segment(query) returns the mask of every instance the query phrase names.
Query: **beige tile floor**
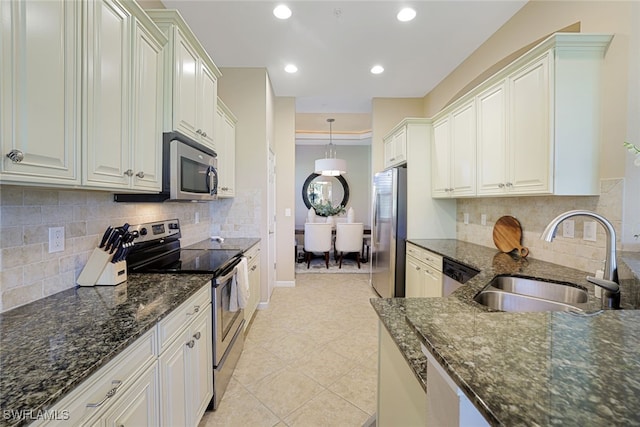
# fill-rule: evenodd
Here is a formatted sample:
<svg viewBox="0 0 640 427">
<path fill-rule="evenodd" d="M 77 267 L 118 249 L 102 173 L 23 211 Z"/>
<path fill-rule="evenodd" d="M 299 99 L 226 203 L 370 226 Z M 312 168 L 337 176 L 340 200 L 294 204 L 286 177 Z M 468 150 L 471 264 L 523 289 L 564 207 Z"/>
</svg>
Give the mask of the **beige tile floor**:
<svg viewBox="0 0 640 427">
<path fill-rule="evenodd" d="M 369 287 L 369 274 L 296 274 L 296 288 L 275 288 L 268 309 L 257 311 L 246 340 L 244 350 L 218 410 L 205 413 L 199 427 L 218 426 L 332 426 L 359 427 L 371 420 L 376 411 L 377 361 L 377 317 L 369 302 L 376 293 Z"/>
</svg>

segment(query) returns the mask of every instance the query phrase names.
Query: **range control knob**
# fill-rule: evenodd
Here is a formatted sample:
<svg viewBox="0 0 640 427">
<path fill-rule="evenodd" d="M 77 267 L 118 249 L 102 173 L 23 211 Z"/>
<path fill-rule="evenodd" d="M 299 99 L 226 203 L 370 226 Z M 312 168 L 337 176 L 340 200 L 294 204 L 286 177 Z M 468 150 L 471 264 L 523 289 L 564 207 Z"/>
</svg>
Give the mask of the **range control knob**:
<svg viewBox="0 0 640 427">
<path fill-rule="evenodd" d="M 144 236 L 148 234 L 147 228 L 143 227 L 144 228 L 141 228 L 139 232 L 140 234 L 140 235 Z"/>
<path fill-rule="evenodd" d="M 179 228 L 177 223 L 169 223 L 168 227 L 169 229 L 173 229 L 177 230 Z"/>
</svg>

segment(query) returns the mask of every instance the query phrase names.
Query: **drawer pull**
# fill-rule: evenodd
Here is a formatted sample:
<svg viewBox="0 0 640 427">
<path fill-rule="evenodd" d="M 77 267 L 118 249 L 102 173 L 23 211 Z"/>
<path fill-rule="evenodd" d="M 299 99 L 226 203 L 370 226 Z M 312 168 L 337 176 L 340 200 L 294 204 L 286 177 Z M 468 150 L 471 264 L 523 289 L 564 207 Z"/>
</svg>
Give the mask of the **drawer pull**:
<svg viewBox="0 0 640 427">
<path fill-rule="evenodd" d="M 20 163 L 24 158 L 24 153 L 21 151 L 17 149 L 12 149 L 8 154 L 7 152 L 6 157 L 10 159 L 13 163 Z"/>
<path fill-rule="evenodd" d="M 90 403 L 86 405 L 86 407 L 91 408 L 100 407 L 102 404 L 115 395 L 118 389 L 122 384 L 122 381 L 117 380 L 113 380 L 111 384 L 116 386 L 107 392 L 105 396 L 100 402 L 96 403 Z"/>
<path fill-rule="evenodd" d="M 190 348 L 193 348 L 195 344 L 195 341 L 194 340 L 191 340 L 185 344 Z"/>
<path fill-rule="evenodd" d="M 192 336 L 197 340 L 199 340 L 201 337 L 201 332 L 199 331 L 197 332 Z"/>
<path fill-rule="evenodd" d="M 197 305 L 195 306 L 194 307 L 194 311 L 191 313 L 187 313 L 187 315 L 192 315 L 199 312 L 200 308 L 200 307 L 201 306 Z"/>
</svg>

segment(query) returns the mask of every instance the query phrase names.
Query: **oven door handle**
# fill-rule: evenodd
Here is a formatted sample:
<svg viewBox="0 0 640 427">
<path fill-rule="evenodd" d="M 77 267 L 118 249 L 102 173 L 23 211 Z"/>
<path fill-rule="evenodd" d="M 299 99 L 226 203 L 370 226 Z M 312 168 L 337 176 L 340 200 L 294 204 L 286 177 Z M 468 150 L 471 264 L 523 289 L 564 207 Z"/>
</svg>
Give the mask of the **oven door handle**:
<svg viewBox="0 0 640 427">
<path fill-rule="evenodd" d="M 237 264 L 233 266 L 233 267 L 229 272 L 224 275 L 215 278 L 215 285 L 218 285 L 224 283 L 233 277 L 237 272 Z"/>
</svg>

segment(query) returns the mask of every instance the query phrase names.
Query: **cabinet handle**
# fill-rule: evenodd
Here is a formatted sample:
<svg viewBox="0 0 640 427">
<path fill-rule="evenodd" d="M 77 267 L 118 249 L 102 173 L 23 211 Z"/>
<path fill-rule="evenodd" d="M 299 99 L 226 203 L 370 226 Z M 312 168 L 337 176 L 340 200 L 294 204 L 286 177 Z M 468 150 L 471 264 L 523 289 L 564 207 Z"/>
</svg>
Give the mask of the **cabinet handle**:
<svg viewBox="0 0 640 427">
<path fill-rule="evenodd" d="M 498 186 L 499 188 L 503 188 L 506 186 L 502 183 L 499 183 Z"/>
<path fill-rule="evenodd" d="M 390 161 L 392 162 L 396 160 L 395 157 L 393 158 L 391 158 Z"/>
<path fill-rule="evenodd" d="M 207 136 L 207 133 L 206 132 L 202 132 L 202 136 L 205 137 Z"/>
<path fill-rule="evenodd" d="M 255 264 L 251 269 L 251 271 L 255 271 L 257 267 Z"/>
<path fill-rule="evenodd" d="M 115 395 L 118 389 L 121 385 L 123 381 L 115 380 L 113 382 L 112 380 L 112 385 L 116 385 L 112 389 L 107 392 L 105 396 L 100 402 L 96 403 L 90 403 L 86 405 L 86 407 L 91 408 L 100 407 L 102 404 Z"/>
<path fill-rule="evenodd" d="M 201 332 L 199 331 L 197 332 L 192 336 L 197 340 L 199 340 L 201 337 Z"/>
<path fill-rule="evenodd" d="M 128 169 L 128 170 L 124 172 L 124 175 L 129 177 L 133 176 L 133 171 L 130 169 Z"/>
<path fill-rule="evenodd" d="M 14 163 L 20 163 L 24 158 L 24 153 L 21 151 L 17 149 L 13 149 L 5 156 L 8 158 Z"/>
<path fill-rule="evenodd" d="M 202 130 L 201 129 L 197 129 L 196 132 L 197 134 L 201 135 L 202 134 Z"/>
<path fill-rule="evenodd" d="M 138 178 L 144 178 L 145 175 L 143 171 L 138 172 L 136 175 Z"/>
<path fill-rule="evenodd" d="M 195 344 L 195 341 L 194 340 L 191 340 L 185 344 L 190 348 L 193 348 Z"/>
<path fill-rule="evenodd" d="M 506 185 L 507 187 L 511 187 L 514 185 L 510 182 L 507 182 Z"/>
<path fill-rule="evenodd" d="M 193 313 L 187 313 L 187 315 L 192 315 L 199 312 L 200 308 L 199 304 L 198 306 L 197 304 L 195 307 L 194 305 L 194 309 Z"/>
</svg>

